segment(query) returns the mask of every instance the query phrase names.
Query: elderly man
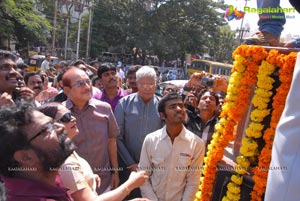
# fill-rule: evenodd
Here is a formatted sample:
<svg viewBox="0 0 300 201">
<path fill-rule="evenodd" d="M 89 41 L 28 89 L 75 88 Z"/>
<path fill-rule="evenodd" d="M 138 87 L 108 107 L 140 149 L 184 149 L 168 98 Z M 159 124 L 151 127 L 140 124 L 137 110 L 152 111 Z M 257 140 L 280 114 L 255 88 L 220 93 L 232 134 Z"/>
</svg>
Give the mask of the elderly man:
<svg viewBox="0 0 300 201">
<path fill-rule="evenodd" d="M 74 67 L 65 72 L 62 79 L 63 83 L 63 89 L 68 98 L 64 103 L 68 109 L 72 112 L 72 115 L 76 117 L 79 134 L 72 139 L 78 147 L 77 151 L 82 157 L 86 159 L 91 166 L 93 170 L 101 179 L 101 188 L 96 190 L 100 194 L 111 189 L 116 188 L 119 184 L 118 169 L 117 152 L 116 137 L 118 136 L 119 132 L 118 126 L 110 106 L 109 104 L 92 98 L 92 86 L 91 81 L 85 71 Z"/>
<path fill-rule="evenodd" d="M 58 172 L 54 169 L 58 169 L 68 156 L 74 151 L 75 147 L 73 143 L 67 138 L 62 125 L 53 123 L 53 120 L 36 110 L 30 105 L 21 102 L 18 106 L 14 105 L 3 107 L 0 111 L 0 144 L 1 142 L 0 151 L 0 174 L 6 188 L 6 195 L 7 201 L 23 201 L 34 200 L 38 201 L 47 200 L 72 200 L 67 193 L 67 189 L 60 187 L 57 178 Z"/>
<path fill-rule="evenodd" d="M 189 201 L 193 200 L 197 191 L 199 183 L 204 155 L 205 146 L 202 140 L 184 127 L 183 123 L 186 115 L 182 98 L 179 94 L 173 92 L 164 96 L 160 101 L 158 107 L 158 111 L 162 120 L 165 122 L 165 127 L 147 135 L 144 141 L 139 164 L 139 168 L 142 170 L 147 170 L 150 178 L 141 188 L 142 196 L 151 200 L 168 201 Z"/>
<path fill-rule="evenodd" d="M 159 98 L 154 95 L 156 88 L 156 73 L 154 69 L 148 66 L 144 66 L 136 72 L 136 76 L 138 92 L 126 96 L 121 99 L 116 107 L 115 112 L 115 116 L 117 120 L 120 130 L 120 135 L 118 139 L 118 153 L 120 158 L 120 162 L 124 163 L 124 172 L 121 172 L 122 175 L 121 180 L 126 180 L 130 172 L 136 170 L 139 162 L 142 144 L 146 135 L 162 127 L 163 123 L 160 118 L 157 109 Z M 138 192 L 137 194 L 133 196 L 139 196 Z"/>
</svg>

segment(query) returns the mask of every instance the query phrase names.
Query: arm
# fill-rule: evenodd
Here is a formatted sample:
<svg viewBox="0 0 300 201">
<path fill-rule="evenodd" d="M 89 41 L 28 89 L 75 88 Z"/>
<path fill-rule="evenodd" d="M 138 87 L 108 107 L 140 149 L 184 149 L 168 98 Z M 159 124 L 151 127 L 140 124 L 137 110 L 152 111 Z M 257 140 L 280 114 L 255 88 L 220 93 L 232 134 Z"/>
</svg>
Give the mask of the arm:
<svg viewBox="0 0 300 201">
<path fill-rule="evenodd" d="M 124 98 L 122 101 L 120 101 L 117 105 L 115 109 L 115 115 L 118 126 L 120 130 L 120 133 L 117 139 L 118 153 L 120 157 L 129 169 L 132 167 L 134 168 L 137 165 L 135 161 L 129 152 L 126 146 L 124 141 L 125 135 L 125 108 L 126 102 Z"/>
<path fill-rule="evenodd" d="M 71 194 L 72 198 L 76 201 L 121 201 L 134 189 L 142 185 L 148 177 L 145 171 L 140 171 L 142 172 L 132 172 L 130 175 L 129 179 L 123 184 L 119 187 L 111 191 L 102 194 L 96 197 L 94 193 L 92 192 L 90 188 L 85 188 L 75 192 Z"/>
<path fill-rule="evenodd" d="M 108 149 L 110 161 L 113 170 L 114 170 L 112 175 L 111 188 L 114 189 L 118 187 L 119 183 L 119 176 L 117 171 L 118 169 L 117 153 L 117 149 L 116 138 L 109 138 L 108 141 Z"/>
<path fill-rule="evenodd" d="M 158 199 L 152 188 L 151 180 L 152 170 L 155 167 L 151 166 L 151 151 L 150 153 L 151 145 L 148 137 L 146 135 L 146 137 L 143 144 L 141 153 L 140 157 L 139 168 L 141 170 L 146 170 L 148 175 L 150 179 L 146 181 L 144 185 L 140 187 L 141 192 L 142 196 L 151 200 L 158 200 Z"/>
<path fill-rule="evenodd" d="M 148 178 L 147 173 L 144 171 L 140 171 L 142 172 L 132 172 L 129 177 L 129 178 L 126 182 L 116 189 L 103 194 L 99 196 L 98 195 L 97 201 L 112 201 L 110 200 L 118 201 L 122 201 L 133 189 L 137 188 L 145 183 L 145 182 Z"/>
<path fill-rule="evenodd" d="M 198 141 L 194 142 L 194 155 L 190 166 L 191 170 L 187 173 L 185 190 L 184 190 L 182 199 L 183 201 L 188 200 L 193 200 L 197 191 L 199 184 L 199 180 L 202 172 L 203 160 L 204 156 L 205 146 L 202 140 L 200 141 Z"/>
</svg>

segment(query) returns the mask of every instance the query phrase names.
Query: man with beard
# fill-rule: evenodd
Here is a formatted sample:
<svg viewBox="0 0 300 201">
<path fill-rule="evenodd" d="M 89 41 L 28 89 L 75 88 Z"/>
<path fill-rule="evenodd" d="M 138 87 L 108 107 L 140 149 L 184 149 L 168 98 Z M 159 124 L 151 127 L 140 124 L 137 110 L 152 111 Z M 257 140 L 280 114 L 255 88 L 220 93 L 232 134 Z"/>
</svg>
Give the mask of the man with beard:
<svg viewBox="0 0 300 201">
<path fill-rule="evenodd" d="M 122 89 L 122 88 L 118 86 L 118 80 L 117 76 L 116 69 L 112 64 L 106 63 L 101 65 L 98 69 L 97 74 L 101 81 L 104 88 L 103 88 L 102 92 L 97 93 L 94 97 L 94 98 L 108 103 L 111 105 L 113 112 L 119 100 L 123 97 L 127 95 L 127 92 Z"/>
<path fill-rule="evenodd" d="M 34 200 L 38 201 L 53 200 L 63 200 L 65 201 L 72 200 L 66 191 L 68 190 L 58 185 L 58 169 L 65 160 L 75 149 L 74 145 L 66 136 L 63 125 L 59 124 L 53 122 L 52 118 L 46 116 L 40 112 L 33 108 L 31 104 L 21 102 L 17 105 L 13 105 L 2 107 L 0 111 L 0 145 L 0 174 L 1 179 L 4 183 L 6 190 L 6 197 L 7 201 L 23 201 Z"/>
<path fill-rule="evenodd" d="M 111 108 L 108 103 L 92 98 L 92 86 L 91 81 L 85 71 L 74 67 L 65 72 L 62 79 L 63 83 L 63 89 L 68 98 L 66 102 L 63 103 L 71 112 L 73 116 L 77 119 L 77 125 L 80 133 L 72 139 L 77 146 L 77 151 L 91 166 L 95 174 L 98 174 L 101 179 L 101 186 L 97 190 L 98 194 L 114 189 L 119 186 L 118 167 L 116 138 L 119 133 L 119 129 Z"/>
<path fill-rule="evenodd" d="M 178 93 L 170 93 L 161 98 L 158 106 L 158 110 L 160 117 L 165 123 L 164 127 L 154 132 L 147 135 L 144 141 L 139 162 L 139 169 L 148 171 L 149 179 L 144 185 L 140 187 L 143 197 L 152 200 L 177 201 L 189 201 L 193 200 L 197 191 L 201 172 L 205 148 L 204 143 L 200 138 L 185 128 L 183 124 L 186 115 L 182 98 Z"/>
<path fill-rule="evenodd" d="M 33 98 L 33 91 L 27 87 L 20 85 L 20 81 L 24 80 L 23 79 L 21 74 L 17 72 L 16 67 L 17 67 L 15 62 L 14 61 L 14 56 L 9 54 L 4 53 L 0 50 L 0 108 L 4 105 L 10 104 L 14 104 L 15 99 L 17 98 L 28 99 L 28 100 Z"/>
</svg>

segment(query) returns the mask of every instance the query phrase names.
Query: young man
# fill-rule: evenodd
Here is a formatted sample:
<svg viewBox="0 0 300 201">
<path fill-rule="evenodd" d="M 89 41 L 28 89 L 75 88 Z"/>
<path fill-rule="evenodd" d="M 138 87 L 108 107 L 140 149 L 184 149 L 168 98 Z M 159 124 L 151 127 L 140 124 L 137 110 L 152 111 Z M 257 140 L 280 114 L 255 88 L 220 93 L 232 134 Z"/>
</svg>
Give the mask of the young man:
<svg viewBox="0 0 300 201">
<path fill-rule="evenodd" d="M 3 107 L 0 111 L 0 144 L 1 142 L 0 151 L 0 174 L 6 189 L 6 197 L 7 201 L 23 201 L 34 200 L 38 201 L 47 200 L 72 200 L 67 193 L 67 189 L 59 186 L 57 182 L 58 170 L 61 165 L 70 154 L 74 151 L 75 147 L 73 143 L 66 136 L 63 125 L 54 123 L 52 119 L 48 117 L 36 110 L 30 104 L 21 103 L 18 106 L 14 105 Z"/>
<path fill-rule="evenodd" d="M 118 78 L 116 73 L 116 69 L 112 64 L 106 63 L 101 65 L 98 69 L 97 74 L 100 79 L 103 86 L 104 87 L 102 91 L 94 95 L 94 98 L 108 103 L 111 105 L 113 112 L 119 100 L 123 97 L 127 95 L 127 92 L 122 89 L 122 88 L 118 86 Z"/>
<path fill-rule="evenodd" d="M 77 151 L 82 157 L 86 159 L 91 166 L 93 170 L 101 179 L 101 188 L 96 190 L 100 194 L 111 189 L 115 189 L 119 184 L 118 169 L 117 152 L 116 137 L 118 136 L 119 132 L 118 126 L 110 106 L 109 104 L 92 98 L 92 86 L 91 81 L 85 71 L 74 67 L 65 72 L 62 79 L 64 92 L 68 98 L 64 103 L 67 107 L 77 119 L 77 125 L 80 133 L 72 139 L 77 146 Z"/>
<path fill-rule="evenodd" d="M 203 160 L 205 147 L 204 142 L 197 136 L 185 128 L 183 124 L 186 114 L 181 96 L 176 93 L 169 93 L 160 100 L 158 107 L 160 117 L 165 123 L 164 127 L 146 136 L 143 145 L 139 165 L 139 169 L 148 171 L 149 175 L 149 179 L 141 188 L 142 196 L 151 200 L 180 201 L 182 200 L 187 201 L 193 200 L 197 191 L 201 174 Z"/>
</svg>

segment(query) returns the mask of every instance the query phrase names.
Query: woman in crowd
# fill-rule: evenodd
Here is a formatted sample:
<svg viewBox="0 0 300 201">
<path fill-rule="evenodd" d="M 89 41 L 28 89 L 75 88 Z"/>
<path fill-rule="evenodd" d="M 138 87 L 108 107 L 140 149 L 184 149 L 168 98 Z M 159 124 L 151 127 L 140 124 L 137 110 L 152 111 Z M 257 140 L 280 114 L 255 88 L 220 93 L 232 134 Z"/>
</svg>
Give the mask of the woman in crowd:
<svg viewBox="0 0 300 201">
<path fill-rule="evenodd" d="M 144 171 L 140 172 L 133 172 L 125 183 L 113 190 L 97 196 L 96 185 L 100 185 L 100 179 L 98 175 L 94 174 L 90 166 L 86 160 L 82 158 L 74 151 L 72 155 L 66 160 L 59 170 L 59 172 L 65 187 L 70 189 L 70 193 L 72 197 L 75 201 L 84 201 L 97 200 L 97 201 L 114 200 L 115 201 L 122 200 L 134 189 L 144 184 L 144 183 L 148 177 Z M 52 117 L 55 121 L 60 123 L 64 125 L 67 136 L 71 139 L 79 133 L 76 123 L 76 118 L 72 116 L 69 110 L 65 107 L 59 103 L 54 102 L 50 103 L 47 103 L 41 106 L 39 110 L 46 115 Z M 149 199 L 141 199 L 133 199 L 136 201 L 146 201 Z"/>
</svg>

